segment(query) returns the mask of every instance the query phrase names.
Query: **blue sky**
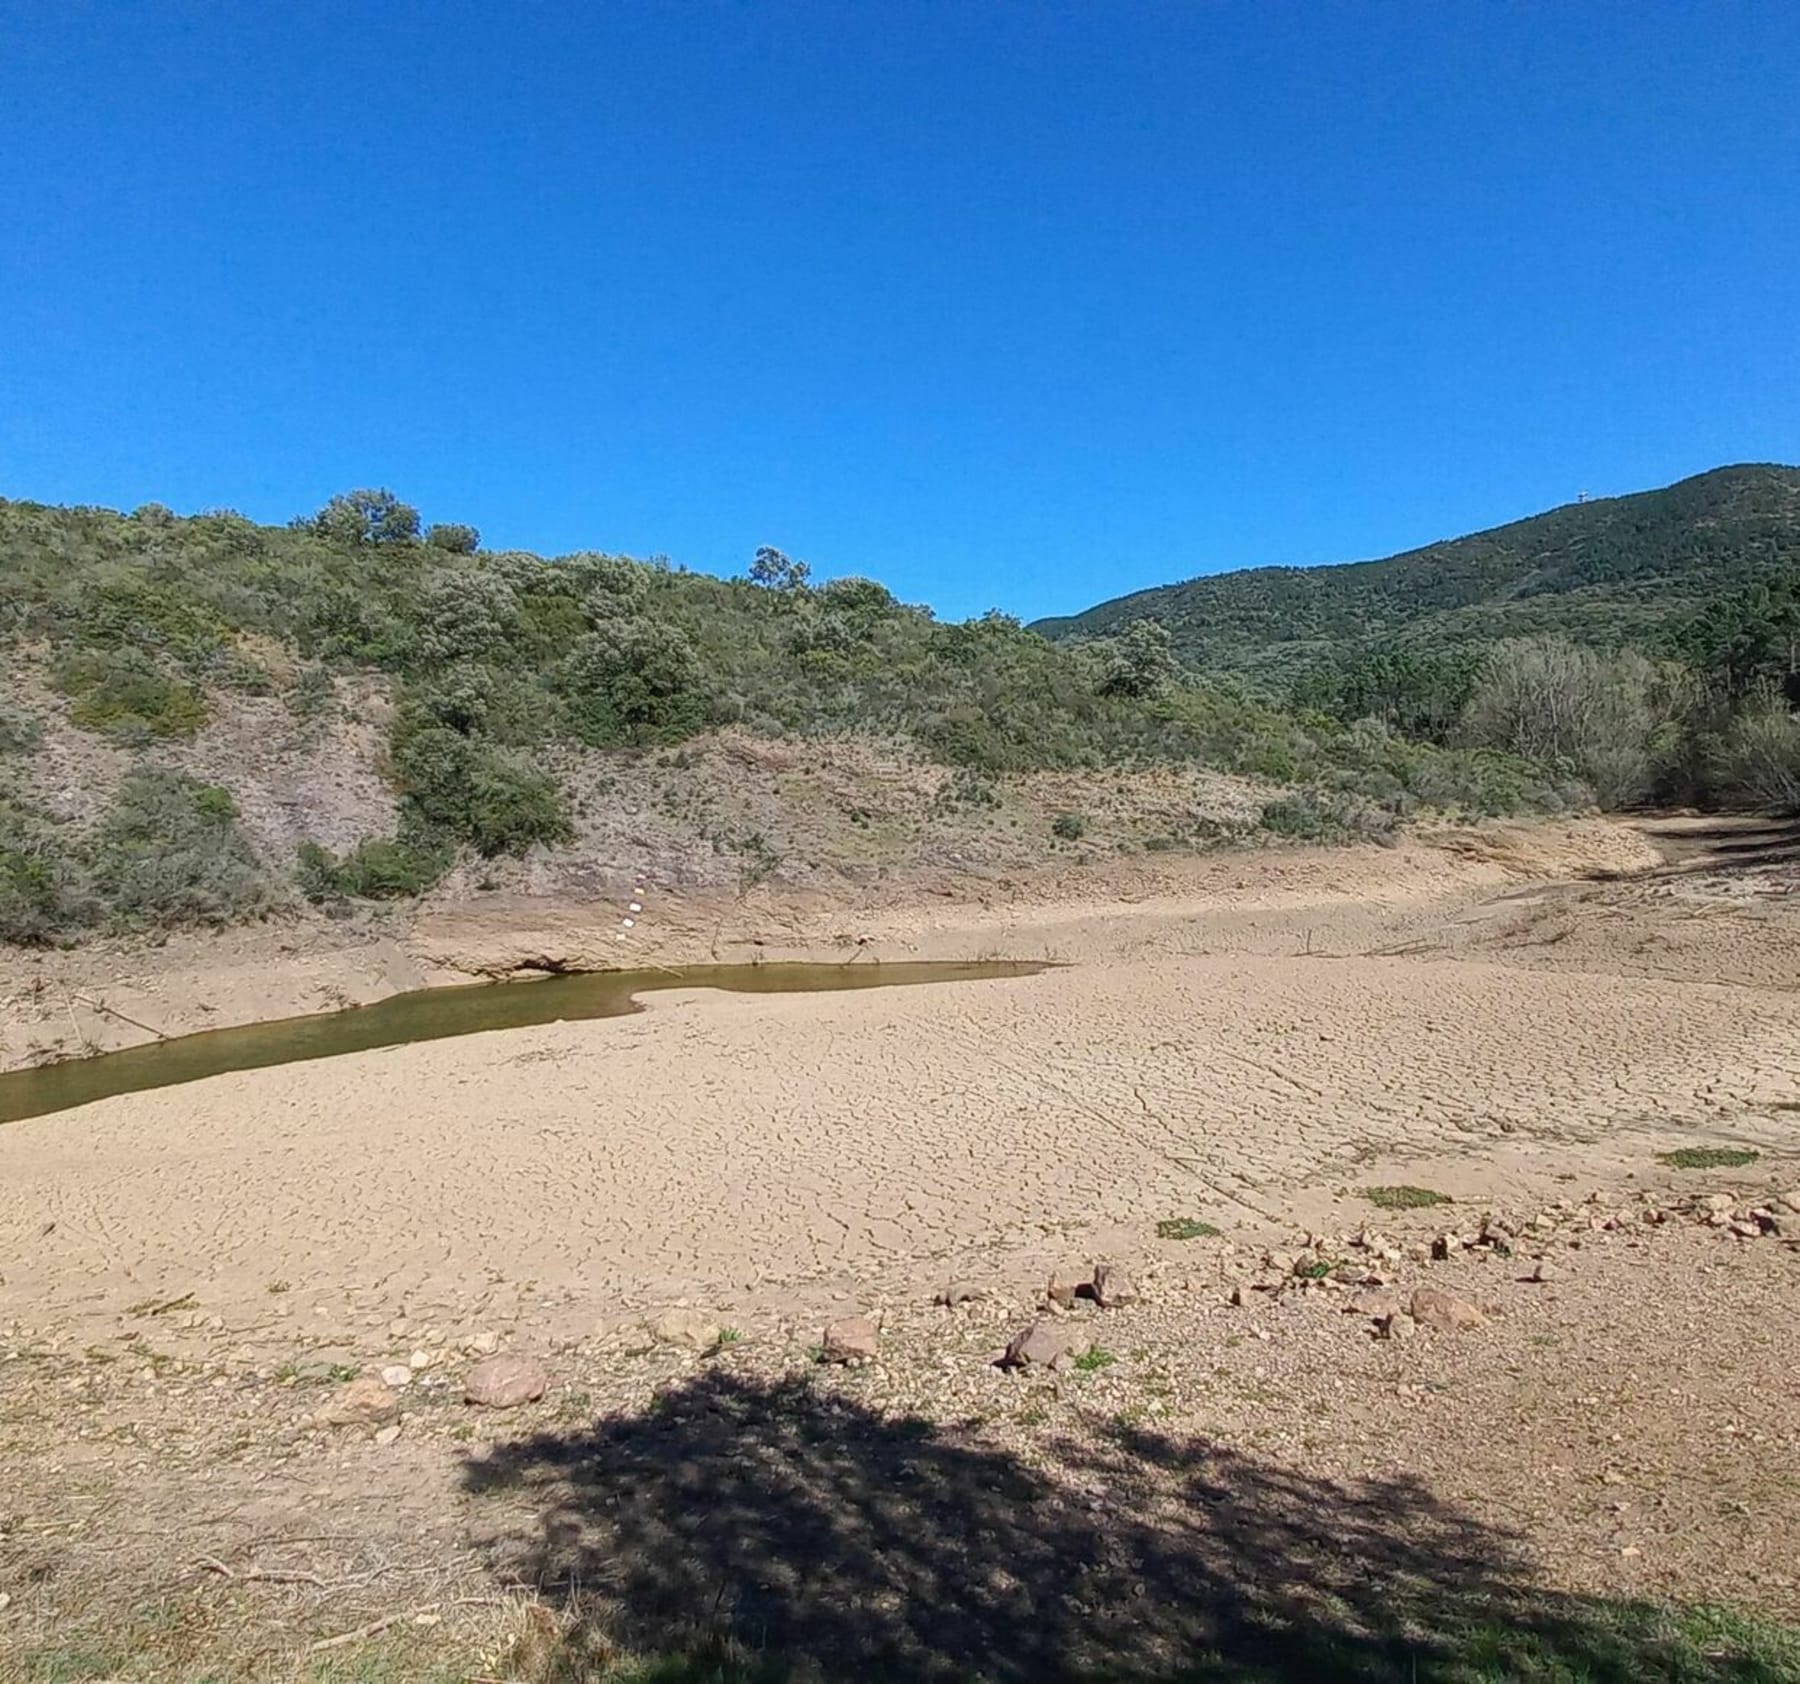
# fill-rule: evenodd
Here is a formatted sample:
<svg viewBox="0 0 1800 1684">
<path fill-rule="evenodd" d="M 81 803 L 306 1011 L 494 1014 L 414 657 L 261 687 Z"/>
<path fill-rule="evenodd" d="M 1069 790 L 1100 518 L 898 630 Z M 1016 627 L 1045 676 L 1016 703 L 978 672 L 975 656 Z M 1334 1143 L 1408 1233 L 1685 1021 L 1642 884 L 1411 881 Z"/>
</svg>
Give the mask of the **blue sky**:
<svg viewBox="0 0 1800 1684">
<path fill-rule="evenodd" d="M 1644 488 L 1725 462 L 1800 458 L 1800 8 L 1776 2 L 1173 4 L 880 0 L 801 4 L 118 3 L 0 1 L 0 186 L 10 225 L 0 253 L 0 493 L 52 501 L 230 507 L 278 521 L 352 485 L 389 484 L 434 519 L 473 521 L 495 547 L 619 549 L 731 573 L 765 542 L 961 616 L 997 604 L 1030 617 L 1219 567 L 1374 556 L 1593 494 Z"/>
</svg>

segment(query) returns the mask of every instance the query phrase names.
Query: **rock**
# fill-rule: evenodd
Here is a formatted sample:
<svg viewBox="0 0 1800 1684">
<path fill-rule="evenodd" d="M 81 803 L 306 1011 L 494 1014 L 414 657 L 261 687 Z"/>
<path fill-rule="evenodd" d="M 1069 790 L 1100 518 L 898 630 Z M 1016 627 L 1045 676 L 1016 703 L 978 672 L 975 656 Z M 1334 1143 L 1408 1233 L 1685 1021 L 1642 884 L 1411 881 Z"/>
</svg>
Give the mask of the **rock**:
<svg viewBox="0 0 1800 1684">
<path fill-rule="evenodd" d="M 1092 1348 L 1092 1337 L 1071 1326 L 1041 1321 L 1013 1337 L 1001 1361 L 1007 1368 L 1050 1367 L 1062 1365 Z"/>
<path fill-rule="evenodd" d="M 1243 1307 L 1249 1300 L 1249 1295 L 1253 1289 L 1242 1282 L 1234 1282 L 1231 1287 L 1228 1296 L 1228 1303 L 1234 1307 Z"/>
<path fill-rule="evenodd" d="M 395 1419 L 399 1411 L 399 1400 L 396 1393 L 375 1376 L 362 1376 L 348 1383 L 321 1407 L 316 1417 L 323 1424 L 337 1427 L 358 1426 L 379 1426 Z"/>
<path fill-rule="evenodd" d="M 1763 1231 L 1760 1225 L 1755 1221 L 1744 1219 L 1735 1219 L 1728 1224 L 1731 1232 L 1742 1238 L 1753 1238 L 1760 1237 Z"/>
<path fill-rule="evenodd" d="M 1292 1275 L 1298 1265 L 1299 1259 L 1295 1253 L 1283 1250 L 1270 1250 L 1264 1253 L 1264 1263 L 1267 1268 L 1282 1276 Z"/>
<path fill-rule="evenodd" d="M 1533 1270 L 1530 1278 L 1533 1282 L 1546 1284 L 1555 1282 L 1561 1278 L 1561 1271 L 1547 1261 L 1540 1261 Z"/>
<path fill-rule="evenodd" d="M 515 1353 L 494 1355 L 476 1363 L 464 1378 L 464 1401 L 476 1406 L 501 1409 L 516 1407 L 543 1397 L 549 1383 L 549 1375 L 542 1365 L 534 1359 Z"/>
<path fill-rule="evenodd" d="M 710 1350 L 719 1343 L 721 1328 L 717 1322 L 702 1312 L 675 1307 L 665 1312 L 649 1327 L 650 1335 L 658 1342 L 699 1350 Z"/>
<path fill-rule="evenodd" d="M 385 1447 L 389 1446 L 396 1442 L 401 1434 L 401 1426 L 397 1423 L 393 1423 L 379 1430 L 374 1436 L 374 1441 L 378 1446 Z"/>
<path fill-rule="evenodd" d="M 1716 1193 L 1706 1197 L 1702 1203 L 1702 1208 L 1708 1212 L 1729 1217 L 1736 1205 L 1737 1201 L 1734 1195 L 1727 1193 Z"/>
<path fill-rule="evenodd" d="M 410 1366 L 399 1364 L 390 1364 L 380 1369 L 380 1379 L 383 1385 L 396 1390 L 402 1389 L 411 1384 L 414 1376 Z"/>
<path fill-rule="evenodd" d="M 879 1329 L 869 1317 L 855 1316 L 834 1321 L 825 1329 L 822 1348 L 824 1360 L 837 1363 L 857 1363 L 874 1360 L 878 1353 Z"/>
<path fill-rule="evenodd" d="M 1378 1321 L 1376 1325 L 1377 1337 L 1387 1340 L 1401 1341 L 1416 1336 L 1418 1329 L 1417 1324 L 1404 1313 L 1397 1312 Z"/>
<path fill-rule="evenodd" d="M 1433 1261 L 1448 1261 L 1459 1247 L 1459 1242 L 1456 1236 L 1442 1233 L 1431 1242 L 1430 1256 Z"/>
<path fill-rule="evenodd" d="M 1773 1202 L 1792 1214 L 1800 1214 L 1800 1187 L 1795 1187 L 1780 1194 Z"/>
<path fill-rule="evenodd" d="M 1050 1303 L 1066 1309 L 1071 1307 L 1087 1282 L 1065 1269 L 1059 1269 L 1051 1277 L 1046 1289 L 1046 1298 Z"/>
<path fill-rule="evenodd" d="M 414 1373 L 422 1372 L 432 1366 L 434 1359 L 432 1352 L 421 1349 L 415 1349 L 408 1358 L 408 1366 Z"/>
<path fill-rule="evenodd" d="M 1473 1305 L 1440 1288 L 1418 1288 L 1411 1297 L 1410 1314 L 1415 1323 L 1443 1331 L 1466 1331 L 1484 1326 L 1487 1318 Z"/>
<path fill-rule="evenodd" d="M 1095 1268 L 1092 1281 L 1092 1296 L 1103 1309 L 1119 1308 L 1137 1301 L 1139 1294 L 1127 1271 L 1118 1265 L 1100 1264 Z"/>
<path fill-rule="evenodd" d="M 990 1295 L 985 1287 L 963 1282 L 955 1282 L 944 1287 L 935 1295 L 934 1303 L 947 1308 L 955 1308 L 965 1303 L 985 1300 Z"/>
<path fill-rule="evenodd" d="M 1375 1290 L 1361 1293 L 1349 1299 L 1343 1307 L 1346 1313 L 1383 1320 L 1402 1314 L 1404 1308 L 1397 1294 L 1384 1290 Z"/>
<path fill-rule="evenodd" d="M 497 1353 L 501 1345 L 500 1335 L 490 1330 L 484 1330 L 475 1334 L 466 1342 L 465 1349 L 469 1354 L 477 1356 L 487 1356 Z"/>
</svg>

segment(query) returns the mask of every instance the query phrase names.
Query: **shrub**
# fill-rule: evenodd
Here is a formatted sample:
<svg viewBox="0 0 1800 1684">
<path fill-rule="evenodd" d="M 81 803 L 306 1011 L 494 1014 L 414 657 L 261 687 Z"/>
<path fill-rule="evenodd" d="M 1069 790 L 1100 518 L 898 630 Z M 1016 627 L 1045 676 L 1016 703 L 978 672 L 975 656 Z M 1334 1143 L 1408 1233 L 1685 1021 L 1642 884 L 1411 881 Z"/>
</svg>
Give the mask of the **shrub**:
<svg viewBox="0 0 1800 1684">
<path fill-rule="evenodd" d="M 203 695 L 195 686 L 167 678 L 148 655 L 135 647 L 77 652 L 60 663 L 53 676 L 55 687 L 71 698 L 70 719 L 81 728 L 133 738 L 189 735 L 206 723 L 207 711 Z"/>
<path fill-rule="evenodd" d="M 303 894 L 315 901 L 338 897 L 373 899 L 411 898 L 423 893 L 438 881 L 449 863 L 448 851 L 398 839 L 364 839 L 341 860 L 320 844 L 305 841 L 297 851 L 296 875 Z"/>
<path fill-rule="evenodd" d="M 89 843 L 95 889 L 116 921 L 141 926 L 219 925 L 263 909 L 270 901 L 270 888 L 254 852 L 236 823 L 236 807 L 227 791 L 174 772 L 146 769 L 127 776 Z"/>
<path fill-rule="evenodd" d="M 1144 698 L 1154 694 L 1173 678 L 1177 670 L 1170 633 L 1158 620 L 1141 619 L 1133 622 L 1108 646 L 1101 688 L 1104 694 L 1133 698 Z"/>
<path fill-rule="evenodd" d="M 1372 1186 L 1361 1190 L 1362 1196 L 1380 1209 L 1393 1211 L 1435 1207 L 1453 1202 L 1449 1195 L 1415 1185 L 1399 1184 Z"/>
<path fill-rule="evenodd" d="M 1059 839 L 1069 841 L 1079 841 L 1086 833 L 1087 825 L 1082 815 L 1066 811 L 1055 818 L 1051 827 L 1053 835 Z"/>
<path fill-rule="evenodd" d="M 559 685 L 565 695 L 570 727 L 581 740 L 595 746 L 641 745 L 682 740 L 703 728 L 706 702 L 700 691 L 694 647 L 680 628 L 653 620 L 617 616 L 603 620 L 571 650 L 559 673 Z"/>
<path fill-rule="evenodd" d="M 518 615 L 518 601 L 513 587 L 499 572 L 478 566 L 446 569 L 429 577 L 419 592 L 413 642 L 413 656 L 421 662 L 440 665 L 468 661 L 483 661 L 503 653 Z"/>
<path fill-rule="evenodd" d="M 68 937 L 93 922 L 97 912 L 85 870 L 64 843 L 62 833 L 35 811 L 0 795 L 0 941 L 20 945 L 43 945 Z"/>
<path fill-rule="evenodd" d="M 1702 1170 L 1743 1167 L 1759 1159 L 1761 1153 L 1752 1149 L 1738 1148 L 1706 1147 L 1702 1148 L 1680 1148 L 1657 1155 L 1658 1161 L 1675 1168 Z"/>
<path fill-rule="evenodd" d="M 1730 803 L 1789 810 L 1800 809 L 1800 720 L 1776 703 L 1751 704 L 1732 719 L 1717 742 L 1712 776 L 1720 799 Z"/>
<path fill-rule="evenodd" d="M 427 545 L 453 554 L 468 555 L 474 554 L 479 549 L 479 532 L 474 526 L 458 523 L 435 523 L 426 530 L 425 539 Z"/>
<path fill-rule="evenodd" d="M 42 739 L 42 726 L 35 716 L 25 709 L 0 700 L 0 754 L 12 754 L 27 755 L 35 752 Z"/>
<path fill-rule="evenodd" d="M 414 830 L 423 847 L 438 836 L 466 842 L 484 856 L 523 853 L 534 844 L 567 841 L 574 835 L 565 800 L 555 780 L 506 753 L 416 715 L 405 716 L 397 726 L 391 753 L 392 768 Z"/>
</svg>

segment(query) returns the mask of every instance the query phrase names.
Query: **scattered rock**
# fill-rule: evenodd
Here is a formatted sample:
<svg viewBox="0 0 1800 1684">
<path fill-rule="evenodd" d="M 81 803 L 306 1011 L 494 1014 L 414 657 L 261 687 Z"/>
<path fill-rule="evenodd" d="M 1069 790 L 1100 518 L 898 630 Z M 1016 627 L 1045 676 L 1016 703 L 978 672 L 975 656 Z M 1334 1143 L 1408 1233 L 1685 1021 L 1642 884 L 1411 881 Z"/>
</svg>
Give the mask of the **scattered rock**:
<svg viewBox="0 0 1800 1684">
<path fill-rule="evenodd" d="M 650 1334 L 658 1342 L 699 1350 L 710 1350 L 719 1343 L 721 1329 L 719 1324 L 704 1313 L 690 1309 L 674 1308 L 665 1312 L 649 1328 Z"/>
<path fill-rule="evenodd" d="M 401 1428 L 398 1423 L 394 1423 L 380 1429 L 374 1436 L 374 1441 L 378 1446 L 387 1447 L 397 1441 L 401 1434 Z"/>
<path fill-rule="evenodd" d="M 1295 1253 L 1283 1250 L 1268 1250 L 1263 1257 L 1265 1266 L 1276 1273 L 1283 1276 L 1292 1275 L 1299 1263 L 1299 1259 Z"/>
<path fill-rule="evenodd" d="M 1046 1290 L 1046 1299 L 1050 1303 L 1066 1309 L 1072 1307 L 1077 1297 L 1088 1283 L 1066 1269 L 1060 1269 L 1050 1277 Z"/>
<path fill-rule="evenodd" d="M 869 1317 L 855 1316 L 834 1321 L 824 1331 L 823 1354 L 825 1361 L 839 1363 L 859 1363 L 873 1360 L 878 1354 L 879 1330 Z"/>
<path fill-rule="evenodd" d="M 375 1376 L 362 1376 L 348 1383 L 321 1407 L 316 1417 L 323 1424 L 336 1427 L 359 1426 L 379 1426 L 395 1419 L 399 1411 L 399 1401 L 396 1393 Z"/>
<path fill-rule="evenodd" d="M 1540 1261 L 1533 1270 L 1530 1278 L 1533 1282 L 1545 1284 L 1555 1282 L 1561 1278 L 1561 1271 L 1547 1261 Z"/>
<path fill-rule="evenodd" d="M 1417 1324 L 1405 1313 L 1397 1312 L 1379 1320 L 1376 1325 L 1377 1337 L 1387 1340 L 1401 1341 L 1416 1336 L 1418 1329 Z"/>
<path fill-rule="evenodd" d="M 533 1359 L 516 1353 L 494 1355 L 477 1363 L 465 1375 L 464 1394 L 465 1402 L 482 1407 L 503 1409 L 516 1407 L 541 1398 L 549 1385 L 549 1375 L 542 1365 Z"/>
<path fill-rule="evenodd" d="M 1118 1308 L 1137 1301 L 1139 1294 L 1127 1271 L 1118 1265 L 1100 1264 L 1095 1268 L 1092 1279 L 1092 1297 L 1104 1309 Z"/>
<path fill-rule="evenodd" d="M 985 1287 L 968 1283 L 956 1282 L 943 1287 L 934 1298 L 934 1303 L 947 1308 L 955 1308 L 965 1303 L 985 1300 L 990 1295 Z"/>
<path fill-rule="evenodd" d="M 411 1384 L 413 1377 L 413 1371 L 409 1365 L 391 1364 L 380 1369 L 380 1379 L 383 1385 L 396 1390 L 402 1389 Z"/>
<path fill-rule="evenodd" d="M 1733 1195 L 1726 1193 L 1716 1193 L 1706 1197 L 1701 1203 L 1706 1212 L 1729 1217 L 1737 1202 Z"/>
<path fill-rule="evenodd" d="M 1384 1290 L 1373 1290 L 1358 1294 L 1347 1301 L 1344 1306 L 1345 1312 L 1381 1320 L 1385 1320 L 1402 1314 L 1404 1307 L 1397 1294 Z"/>
<path fill-rule="evenodd" d="M 415 1373 L 424 1371 L 432 1366 L 435 1357 L 431 1352 L 421 1349 L 416 1349 L 411 1354 L 408 1360 L 408 1366 Z"/>
<path fill-rule="evenodd" d="M 1487 1318 L 1473 1305 L 1442 1289 L 1426 1287 L 1415 1290 L 1410 1305 L 1411 1318 L 1418 1324 L 1443 1331 L 1459 1331 L 1472 1330 L 1484 1326 Z"/>
<path fill-rule="evenodd" d="M 484 1330 L 475 1334 L 466 1342 L 465 1349 L 469 1354 L 477 1356 L 487 1356 L 497 1353 L 501 1345 L 500 1335 L 490 1330 Z"/>
<path fill-rule="evenodd" d="M 1070 1326 L 1040 1321 L 1017 1335 L 1009 1342 L 1001 1364 L 1007 1368 L 1045 1367 L 1062 1367 L 1092 1348 L 1092 1337 Z"/>
</svg>

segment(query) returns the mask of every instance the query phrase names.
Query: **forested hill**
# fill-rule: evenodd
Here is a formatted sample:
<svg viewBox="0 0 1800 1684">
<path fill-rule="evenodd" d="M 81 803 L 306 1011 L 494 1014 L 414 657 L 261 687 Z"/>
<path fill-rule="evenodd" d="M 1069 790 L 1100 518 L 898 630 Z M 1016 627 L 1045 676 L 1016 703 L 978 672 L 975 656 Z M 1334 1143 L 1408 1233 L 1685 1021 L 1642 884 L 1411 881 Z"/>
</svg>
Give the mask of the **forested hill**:
<svg viewBox="0 0 1800 1684">
<path fill-rule="evenodd" d="M 1167 627 L 1179 656 L 1192 667 L 1284 679 L 1348 647 L 1379 638 L 1429 645 L 1552 633 L 1600 643 L 1649 643 L 1669 621 L 1685 618 L 1712 596 L 1800 567 L 1800 468 L 1771 465 L 1723 467 L 1655 491 L 1573 504 L 1484 532 L 1374 561 L 1308 568 L 1264 568 L 1199 578 L 1110 600 L 1076 616 L 1041 620 L 1032 628 L 1054 639 L 1110 636 L 1137 619 L 1154 618 Z"/>
</svg>

